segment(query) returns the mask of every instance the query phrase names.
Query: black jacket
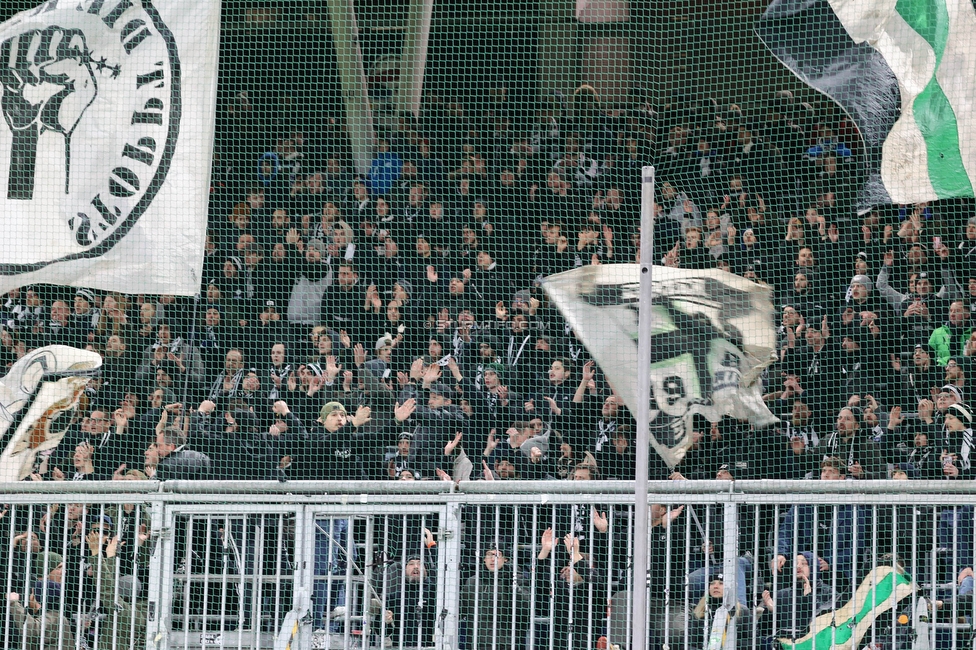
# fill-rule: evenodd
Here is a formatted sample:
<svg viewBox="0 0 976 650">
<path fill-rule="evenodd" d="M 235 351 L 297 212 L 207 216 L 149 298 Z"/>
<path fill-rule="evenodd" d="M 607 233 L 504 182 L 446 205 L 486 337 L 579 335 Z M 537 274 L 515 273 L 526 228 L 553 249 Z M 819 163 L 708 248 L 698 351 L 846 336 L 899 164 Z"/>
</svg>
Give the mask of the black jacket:
<svg viewBox="0 0 976 650">
<path fill-rule="evenodd" d="M 454 461 L 444 455 L 444 446 L 455 436 L 457 431 L 464 431 L 468 419 L 461 409 L 455 406 L 446 406 L 442 408 L 433 409 L 426 406 L 428 392 L 422 389 L 418 391 L 416 386 L 411 384 L 404 388 L 398 399 L 400 403 L 413 396 L 417 401 L 416 410 L 406 424 L 413 428 L 414 436 L 411 445 L 408 463 L 409 467 L 425 478 L 435 477 L 435 470 L 439 468 L 450 473 Z"/>
<path fill-rule="evenodd" d="M 373 447 L 372 429 L 365 428 L 358 430 L 350 422 L 333 434 L 320 427 L 300 437 L 289 435 L 293 460 L 298 466 L 292 473 L 295 477 L 306 480 L 337 480 L 346 481 L 367 479 L 363 459 L 364 452 Z"/>
<path fill-rule="evenodd" d="M 208 456 L 200 452 L 181 447 L 159 461 L 155 476 L 159 480 L 206 480 L 210 478 L 211 470 L 211 461 Z"/>
<path fill-rule="evenodd" d="M 523 647 L 525 633 L 528 629 L 530 596 L 514 574 L 510 562 L 493 573 L 479 567 L 480 576 L 469 578 L 462 588 L 460 615 L 469 621 L 469 630 L 477 629 L 475 644 L 477 650 L 513 649 Z M 514 640 L 512 633 L 514 627 Z"/>
</svg>

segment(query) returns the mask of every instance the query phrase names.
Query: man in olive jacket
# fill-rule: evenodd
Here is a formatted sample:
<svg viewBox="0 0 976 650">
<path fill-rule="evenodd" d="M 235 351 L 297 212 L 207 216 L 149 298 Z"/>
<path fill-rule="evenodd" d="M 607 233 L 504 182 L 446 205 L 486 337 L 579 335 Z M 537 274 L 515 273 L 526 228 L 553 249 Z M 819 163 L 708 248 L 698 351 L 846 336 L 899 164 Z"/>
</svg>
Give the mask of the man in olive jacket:
<svg viewBox="0 0 976 650">
<path fill-rule="evenodd" d="M 112 650 L 116 648 L 143 647 L 146 642 L 146 626 L 147 614 L 145 606 L 138 598 L 140 586 L 138 579 L 129 575 L 117 575 L 118 554 L 120 541 L 119 536 L 112 536 L 105 520 L 100 529 L 94 528 L 86 538 L 90 555 L 87 559 L 89 577 L 98 584 L 98 602 L 90 617 L 89 625 L 93 627 L 97 642 L 96 650 Z"/>
<path fill-rule="evenodd" d="M 12 592 L 8 597 L 15 638 L 14 643 L 19 642 L 23 634 L 26 638 L 25 650 L 55 650 L 62 647 L 70 648 L 75 646 L 73 627 L 68 621 L 59 615 L 59 609 L 61 590 L 58 582 L 39 580 L 32 585 L 26 609 L 21 602 L 18 594 Z M 44 640 L 41 646 L 42 635 Z"/>
</svg>

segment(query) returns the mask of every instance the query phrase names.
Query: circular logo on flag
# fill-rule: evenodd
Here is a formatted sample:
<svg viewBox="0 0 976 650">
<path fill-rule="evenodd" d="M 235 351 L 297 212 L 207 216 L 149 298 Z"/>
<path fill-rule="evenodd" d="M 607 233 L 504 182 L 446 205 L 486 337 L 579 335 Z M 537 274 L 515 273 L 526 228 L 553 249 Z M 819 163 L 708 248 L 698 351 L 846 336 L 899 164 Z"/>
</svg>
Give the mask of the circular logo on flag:
<svg viewBox="0 0 976 650">
<path fill-rule="evenodd" d="M 167 177 L 179 132 L 180 108 L 180 68 L 176 42 L 152 4 L 120 0 L 62 3 L 52 0 L 0 26 L 0 106 L 5 127 L 0 127 L 0 218 L 7 242 L 0 274 L 11 275 L 34 271 L 52 263 L 102 255 L 121 240 L 149 207 Z"/>
</svg>

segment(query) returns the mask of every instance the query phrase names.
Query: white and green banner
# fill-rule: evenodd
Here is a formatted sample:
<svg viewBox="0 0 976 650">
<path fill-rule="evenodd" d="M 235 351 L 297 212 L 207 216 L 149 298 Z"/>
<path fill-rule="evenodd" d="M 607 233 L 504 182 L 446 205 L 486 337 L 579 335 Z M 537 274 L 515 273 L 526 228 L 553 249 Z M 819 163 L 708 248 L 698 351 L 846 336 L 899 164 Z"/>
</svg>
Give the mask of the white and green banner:
<svg viewBox="0 0 976 650">
<path fill-rule="evenodd" d="M 872 629 L 876 619 L 917 590 L 911 578 L 900 569 L 888 566 L 877 566 L 864 578 L 850 601 L 840 609 L 827 612 L 818 616 L 805 636 L 798 639 L 779 638 L 781 650 L 853 650 L 859 647 L 864 635 Z"/>
<path fill-rule="evenodd" d="M 863 160 L 869 178 L 860 200 L 861 205 L 890 202 L 907 204 L 946 198 L 973 196 L 976 154 L 976 50 L 973 46 L 976 16 L 972 0 L 773 0 L 757 26 L 757 33 L 776 56 L 802 80 L 834 99 L 852 116 L 865 141 Z"/>
<path fill-rule="evenodd" d="M 866 42 L 879 51 L 897 78 L 901 97 L 901 114 L 883 145 L 881 168 L 882 179 L 893 201 L 899 203 L 914 203 L 929 200 L 973 195 L 973 179 L 976 172 L 976 51 L 972 44 L 976 31 L 976 14 L 971 0 L 830 0 L 831 5 L 843 25 L 856 42 Z"/>
<path fill-rule="evenodd" d="M 50 0 L 0 25 L 0 200 L 5 246 L 0 257 L 0 293 L 30 283 L 53 283 L 127 292 L 193 295 L 199 288 L 206 229 L 214 127 L 220 0 Z"/>
</svg>

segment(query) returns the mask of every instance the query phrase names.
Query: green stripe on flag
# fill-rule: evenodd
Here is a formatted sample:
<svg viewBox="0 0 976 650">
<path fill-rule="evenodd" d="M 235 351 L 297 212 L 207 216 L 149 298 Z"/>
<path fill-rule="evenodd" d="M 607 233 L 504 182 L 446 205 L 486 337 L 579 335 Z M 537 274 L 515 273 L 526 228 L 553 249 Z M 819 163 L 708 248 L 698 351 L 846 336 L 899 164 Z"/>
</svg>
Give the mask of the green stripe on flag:
<svg viewBox="0 0 976 650">
<path fill-rule="evenodd" d="M 898 586 L 911 586 L 911 579 L 903 573 L 886 567 L 888 573 L 866 592 L 862 592 L 865 584 L 872 580 L 871 574 L 862 582 L 862 586 L 855 595 L 848 604 L 836 612 L 822 615 L 816 621 L 814 629 L 820 628 L 815 635 L 808 634 L 795 642 L 789 639 L 778 639 L 783 650 L 827 650 L 833 647 L 851 647 L 857 644 L 864 632 L 878 614 L 891 608 L 893 594 L 895 602 L 909 594 L 910 590 L 900 594 L 895 593 Z M 850 611 L 857 606 L 857 600 L 861 600 L 861 606 L 853 617 L 849 616 Z M 816 625 L 823 620 L 825 626 Z"/>
<path fill-rule="evenodd" d="M 959 133 L 955 113 L 938 81 L 937 76 L 949 36 L 949 16 L 944 0 L 898 0 L 896 10 L 911 28 L 933 47 L 936 61 L 934 74 L 923 91 L 917 96 L 913 103 L 914 118 L 925 141 L 927 152 L 927 163 L 931 183 L 939 198 L 948 198 L 962 196 L 973 196 L 973 189 L 962 160 L 959 142 Z"/>
</svg>

